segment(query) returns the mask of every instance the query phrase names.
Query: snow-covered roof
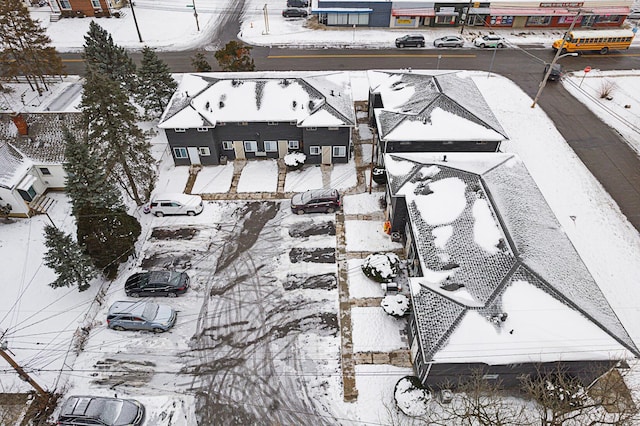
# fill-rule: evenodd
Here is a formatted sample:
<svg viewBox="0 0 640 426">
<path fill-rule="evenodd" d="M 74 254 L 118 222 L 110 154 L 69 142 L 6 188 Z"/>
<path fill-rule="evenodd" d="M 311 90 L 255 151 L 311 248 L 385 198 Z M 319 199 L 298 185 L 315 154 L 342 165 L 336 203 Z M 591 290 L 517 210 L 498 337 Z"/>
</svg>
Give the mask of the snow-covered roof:
<svg viewBox="0 0 640 426">
<path fill-rule="evenodd" d="M 423 154 L 385 155 L 385 162 L 391 194 L 395 197 L 404 197 L 423 276 L 410 279 L 413 304 L 424 360 L 438 362 L 480 362 L 491 364 L 569 360 L 604 360 L 626 358 L 638 354 L 638 350 L 562 228 L 520 159 L 514 155 L 494 153 L 454 154 Z"/>
<path fill-rule="evenodd" d="M 76 112 L 62 112 L 58 113 L 43 112 L 21 113 L 28 126 L 28 135 L 24 136 L 19 135 L 10 113 L 0 113 L 0 162 L 0 185 L 11 188 L 33 164 L 61 164 L 64 160 L 64 147 L 63 130 L 65 126 L 78 138 L 84 138 L 86 134 L 86 127 L 83 122 L 83 114 Z"/>
<path fill-rule="evenodd" d="M 370 91 L 380 95 L 383 106 L 374 110 L 380 140 L 395 141 L 501 141 L 507 139 L 507 135 L 472 79 L 464 72 L 458 72 L 408 71 L 373 71 L 368 71 Z"/>
<path fill-rule="evenodd" d="M 214 127 L 221 122 L 296 122 L 299 127 L 350 127 L 355 125 L 355 114 L 348 73 L 336 72 L 313 73 L 305 72 L 263 72 L 261 73 L 210 73 L 185 75 L 160 120 L 159 128 L 185 128 Z"/>
</svg>

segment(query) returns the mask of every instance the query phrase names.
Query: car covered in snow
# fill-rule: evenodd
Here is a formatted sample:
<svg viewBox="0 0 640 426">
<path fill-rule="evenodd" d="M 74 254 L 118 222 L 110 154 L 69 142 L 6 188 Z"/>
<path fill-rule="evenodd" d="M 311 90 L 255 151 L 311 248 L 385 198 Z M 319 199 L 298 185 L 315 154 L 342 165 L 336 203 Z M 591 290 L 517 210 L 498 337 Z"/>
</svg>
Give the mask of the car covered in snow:
<svg viewBox="0 0 640 426">
<path fill-rule="evenodd" d="M 160 296 L 175 297 L 186 292 L 189 287 L 190 279 L 186 273 L 174 271 L 151 271 L 149 272 L 141 272 L 131 275 L 127 280 L 124 287 L 127 296 L 135 297 L 146 296 Z"/>
<path fill-rule="evenodd" d="M 291 198 L 291 206 L 292 212 L 301 215 L 307 213 L 332 213 L 338 210 L 341 205 L 340 193 L 334 189 L 315 189 L 296 194 Z"/>
<path fill-rule="evenodd" d="M 127 330 L 146 330 L 158 333 L 168 331 L 175 323 L 177 315 L 175 311 L 169 306 L 157 304 L 152 301 L 118 301 L 112 304 L 108 312 L 107 319 L 107 324 L 109 328 L 120 331 Z"/>
<path fill-rule="evenodd" d="M 143 424 L 145 415 L 145 408 L 141 403 L 135 400 L 93 396 L 70 396 L 63 404 L 57 420 L 58 425 L 72 426 L 81 425 L 128 426 L 139 426 Z"/>
</svg>

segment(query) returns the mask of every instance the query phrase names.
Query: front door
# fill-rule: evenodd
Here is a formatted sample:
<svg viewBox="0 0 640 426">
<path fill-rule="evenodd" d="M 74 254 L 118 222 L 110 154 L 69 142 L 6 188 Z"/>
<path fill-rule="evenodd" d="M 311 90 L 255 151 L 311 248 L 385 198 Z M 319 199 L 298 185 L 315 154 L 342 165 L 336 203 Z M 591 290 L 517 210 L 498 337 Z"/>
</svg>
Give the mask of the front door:
<svg viewBox="0 0 640 426">
<path fill-rule="evenodd" d="M 288 140 L 279 140 L 277 141 L 278 145 L 278 157 L 280 158 L 284 158 L 288 153 Z"/>
<path fill-rule="evenodd" d="M 331 164 L 332 157 L 331 155 L 331 151 L 332 147 L 330 146 L 322 146 L 322 164 L 329 165 Z"/>
<path fill-rule="evenodd" d="M 201 163 L 198 148 L 196 147 L 189 147 L 187 148 L 189 157 L 191 165 L 200 165 Z"/>
<path fill-rule="evenodd" d="M 241 160 L 246 159 L 244 148 L 243 141 L 233 141 L 234 152 L 235 154 L 235 158 Z"/>
</svg>

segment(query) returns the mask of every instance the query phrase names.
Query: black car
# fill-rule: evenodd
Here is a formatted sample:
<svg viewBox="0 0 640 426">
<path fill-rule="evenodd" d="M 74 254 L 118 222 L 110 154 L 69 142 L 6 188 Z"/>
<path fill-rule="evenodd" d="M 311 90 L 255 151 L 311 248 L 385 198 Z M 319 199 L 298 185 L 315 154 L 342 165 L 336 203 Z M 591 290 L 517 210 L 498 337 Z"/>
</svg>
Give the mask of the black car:
<svg viewBox="0 0 640 426">
<path fill-rule="evenodd" d="M 410 35 L 406 35 L 402 37 L 396 38 L 395 43 L 396 47 L 400 48 L 409 47 L 425 47 L 425 39 L 423 35 L 417 34 L 412 34 Z"/>
<path fill-rule="evenodd" d="M 307 11 L 303 9 L 293 8 L 289 8 L 282 11 L 282 16 L 285 17 L 307 17 L 308 15 Z"/>
<path fill-rule="evenodd" d="M 78 425 L 94 425 L 117 426 L 127 425 L 138 426 L 143 424 L 145 414 L 145 410 L 143 405 L 137 401 L 129 399 L 122 399 L 106 397 L 84 396 L 71 396 L 64 403 L 57 421 L 58 425 L 74 426 Z"/>
<path fill-rule="evenodd" d="M 186 292 L 189 287 L 190 280 L 188 275 L 184 272 L 168 271 L 152 271 L 150 272 L 143 272 L 134 274 L 128 278 L 125 284 L 125 293 L 129 296 L 133 297 L 148 296 L 160 296 L 175 297 Z"/>
<path fill-rule="evenodd" d="M 311 190 L 296 194 L 291 198 L 291 208 L 293 212 L 300 215 L 307 213 L 332 213 L 339 209 L 341 205 L 340 195 L 338 191 L 334 189 L 319 189 L 315 190 Z"/>
<path fill-rule="evenodd" d="M 287 7 L 290 8 L 305 8 L 309 6 L 309 2 L 306 0 L 287 0 Z"/>
<path fill-rule="evenodd" d="M 562 69 L 561 65 L 556 63 L 557 64 L 553 64 L 553 66 L 547 80 L 550 81 L 557 81 L 561 79 L 562 75 Z M 551 65 L 552 64 L 547 63 L 544 68 L 543 79 L 547 72 L 548 72 Z"/>
</svg>

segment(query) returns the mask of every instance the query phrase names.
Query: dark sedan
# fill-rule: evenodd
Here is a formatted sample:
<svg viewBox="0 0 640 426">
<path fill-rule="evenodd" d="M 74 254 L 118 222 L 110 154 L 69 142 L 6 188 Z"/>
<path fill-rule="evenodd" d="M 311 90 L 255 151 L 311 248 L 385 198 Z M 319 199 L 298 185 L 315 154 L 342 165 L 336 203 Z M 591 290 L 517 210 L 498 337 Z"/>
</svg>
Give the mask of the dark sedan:
<svg viewBox="0 0 640 426">
<path fill-rule="evenodd" d="M 308 16 L 308 12 L 306 10 L 295 8 L 289 8 L 282 11 L 282 16 L 285 17 L 306 17 Z"/>
<path fill-rule="evenodd" d="M 64 403 L 57 421 L 59 425 L 66 425 L 70 426 L 79 425 L 132 426 L 142 425 L 144 421 L 145 411 L 144 406 L 137 401 L 129 399 L 122 399 L 105 397 L 87 396 L 71 396 Z"/>
<path fill-rule="evenodd" d="M 190 278 L 185 272 L 167 271 L 152 271 L 150 272 L 143 272 L 134 274 L 128 278 L 125 284 L 125 293 L 129 296 L 133 297 L 148 296 L 160 296 L 175 297 L 186 292 L 189 287 Z"/>
</svg>

